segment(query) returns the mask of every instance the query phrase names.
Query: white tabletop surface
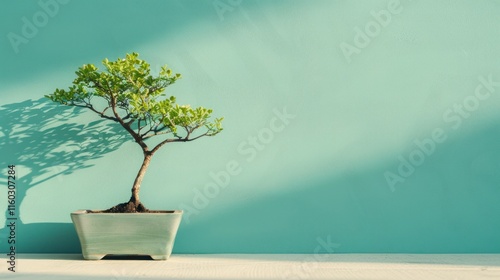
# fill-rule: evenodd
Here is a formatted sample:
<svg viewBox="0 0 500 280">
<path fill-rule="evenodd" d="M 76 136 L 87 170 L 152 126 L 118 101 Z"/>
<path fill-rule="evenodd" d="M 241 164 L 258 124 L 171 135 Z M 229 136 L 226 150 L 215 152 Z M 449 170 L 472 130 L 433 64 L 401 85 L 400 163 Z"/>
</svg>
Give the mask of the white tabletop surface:
<svg viewBox="0 0 500 280">
<path fill-rule="evenodd" d="M 258 254 L 247 255 L 243 254 L 197 255 L 174 254 L 168 261 L 156 261 L 138 258 L 105 259 L 98 261 L 87 261 L 82 259 L 81 255 L 63 254 L 20 254 L 16 256 L 16 272 L 9 272 L 4 253 L 0 267 L 0 279 L 72 280 L 81 279 L 97 279 L 101 280 L 116 279 L 248 279 L 364 279 L 382 280 L 401 279 L 407 280 L 416 279 L 434 280 L 433 279 L 467 280 L 486 279 L 491 280 L 500 279 L 500 254 L 434 255 L 385 254 L 278 255 Z"/>
</svg>

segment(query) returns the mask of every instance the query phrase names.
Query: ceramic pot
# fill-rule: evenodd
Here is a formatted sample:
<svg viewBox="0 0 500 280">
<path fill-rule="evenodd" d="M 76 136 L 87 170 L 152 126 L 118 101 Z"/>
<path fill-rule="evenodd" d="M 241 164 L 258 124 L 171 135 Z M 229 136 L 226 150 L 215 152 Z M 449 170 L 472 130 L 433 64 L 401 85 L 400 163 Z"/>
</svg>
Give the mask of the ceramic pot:
<svg viewBox="0 0 500 280">
<path fill-rule="evenodd" d="M 84 259 L 91 260 L 99 260 L 108 255 L 148 255 L 155 260 L 164 260 L 168 259 L 172 251 L 176 234 L 182 217 L 182 210 L 168 211 L 160 213 L 89 213 L 85 210 L 79 210 L 70 214 L 79 238 Z"/>
</svg>

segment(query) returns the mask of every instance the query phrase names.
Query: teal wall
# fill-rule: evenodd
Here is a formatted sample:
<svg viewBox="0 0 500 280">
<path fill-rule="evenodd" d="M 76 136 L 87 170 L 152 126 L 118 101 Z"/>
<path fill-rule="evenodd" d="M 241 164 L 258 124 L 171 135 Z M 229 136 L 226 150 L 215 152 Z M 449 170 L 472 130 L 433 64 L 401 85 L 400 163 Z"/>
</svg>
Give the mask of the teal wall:
<svg viewBox="0 0 500 280">
<path fill-rule="evenodd" d="M 141 199 L 151 209 L 184 209 L 186 213 L 178 235 L 174 253 L 314 253 L 317 248 L 320 252 L 500 253 L 500 53 L 500 1 L 392 1 L 286 1 L 214 0 L 204 1 L 43 0 L 37 1 L 2 1 L 0 12 L 0 170 L 0 210 L 7 213 L 6 165 L 16 164 L 19 214 L 17 232 L 19 252 L 79 252 L 79 245 L 68 213 L 78 209 L 103 209 L 128 199 L 130 186 L 140 163 L 141 150 L 112 124 L 98 121 L 91 113 L 52 105 L 41 97 L 70 84 L 78 67 L 86 63 L 99 64 L 103 58 L 115 59 L 135 50 L 151 64 L 154 72 L 166 63 L 184 78 L 167 90 L 182 103 L 213 108 L 216 116 L 225 116 L 223 134 L 187 144 L 171 145 L 158 153 L 144 181 Z M 7 234 L 5 215 L 0 215 L 0 231 L 4 239 Z M 0 250 L 8 250 L 3 241 Z"/>
</svg>

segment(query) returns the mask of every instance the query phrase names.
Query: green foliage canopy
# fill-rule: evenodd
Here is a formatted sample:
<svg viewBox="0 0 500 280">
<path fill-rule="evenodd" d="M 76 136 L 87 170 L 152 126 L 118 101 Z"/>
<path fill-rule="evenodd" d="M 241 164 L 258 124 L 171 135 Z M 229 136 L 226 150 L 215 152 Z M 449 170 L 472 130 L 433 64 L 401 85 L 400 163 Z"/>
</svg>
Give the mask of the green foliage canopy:
<svg viewBox="0 0 500 280">
<path fill-rule="evenodd" d="M 127 54 L 125 58 L 112 61 L 105 58 L 102 62 L 106 70 L 102 71 L 92 64 L 83 65 L 76 72 L 77 76 L 68 90 L 56 89 L 54 93 L 45 96 L 51 100 L 65 105 L 83 107 L 97 113 L 100 117 L 120 123 L 133 137 L 146 152 L 148 148 L 144 140 L 162 134 L 170 134 L 171 138 L 166 139 L 153 149 L 153 153 L 164 144 L 170 142 L 182 142 L 191 141 L 204 136 L 213 136 L 222 131 L 222 118 L 211 119 L 212 110 L 202 107 L 192 108 L 188 105 L 178 105 L 174 96 L 166 97 L 164 90 L 181 78 L 181 74 L 174 74 L 167 66 L 163 66 L 157 76 L 150 75 L 150 65 L 145 61 L 140 59 L 137 53 Z M 194 131 L 200 128 L 204 128 L 204 132 L 195 135 Z"/>
</svg>

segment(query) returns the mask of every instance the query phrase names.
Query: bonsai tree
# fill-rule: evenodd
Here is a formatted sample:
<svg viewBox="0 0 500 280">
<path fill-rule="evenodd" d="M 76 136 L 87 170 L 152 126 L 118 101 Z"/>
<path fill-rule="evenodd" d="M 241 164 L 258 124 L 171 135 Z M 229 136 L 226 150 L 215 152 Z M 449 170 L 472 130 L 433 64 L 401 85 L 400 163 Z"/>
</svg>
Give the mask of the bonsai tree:
<svg viewBox="0 0 500 280">
<path fill-rule="evenodd" d="M 145 212 L 150 211 L 141 203 L 139 194 L 142 181 L 153 156 L 156 152 L 166 144 L 176 142 L 190 142 L 205 136 L 213 136 L 222 131 L 222 118 L 211 119 L 212 110 L 202 107 L 192 108 L 188 105 L 178 105 L 174 96 L 166 97 L 164 90 L 181 78 L 181 74 L 174 74 L 166 65 L 162 67 L 158 75 L 154 76 L 150 74 L 150 66 L 146 61 L 139 59 L 138 53 L 133 53 L 115 61 L 103 60 L 104 71 L 100 71 L 94 64 L 85 64 L 76 71 L 76 77 L 71 87 L 67 90 L 59 89 L 46 97 L 53 101 L 64 105 L 82 107 L 94 112 L 103 119 L 118 123 L 132 138 L 143 151 L 143 160 L 132 186 L 130 200 L 113 207 L 103 212 Z M 152 146 L 148 141 L 152 138 L 159 139 Z"/>
</svg>

